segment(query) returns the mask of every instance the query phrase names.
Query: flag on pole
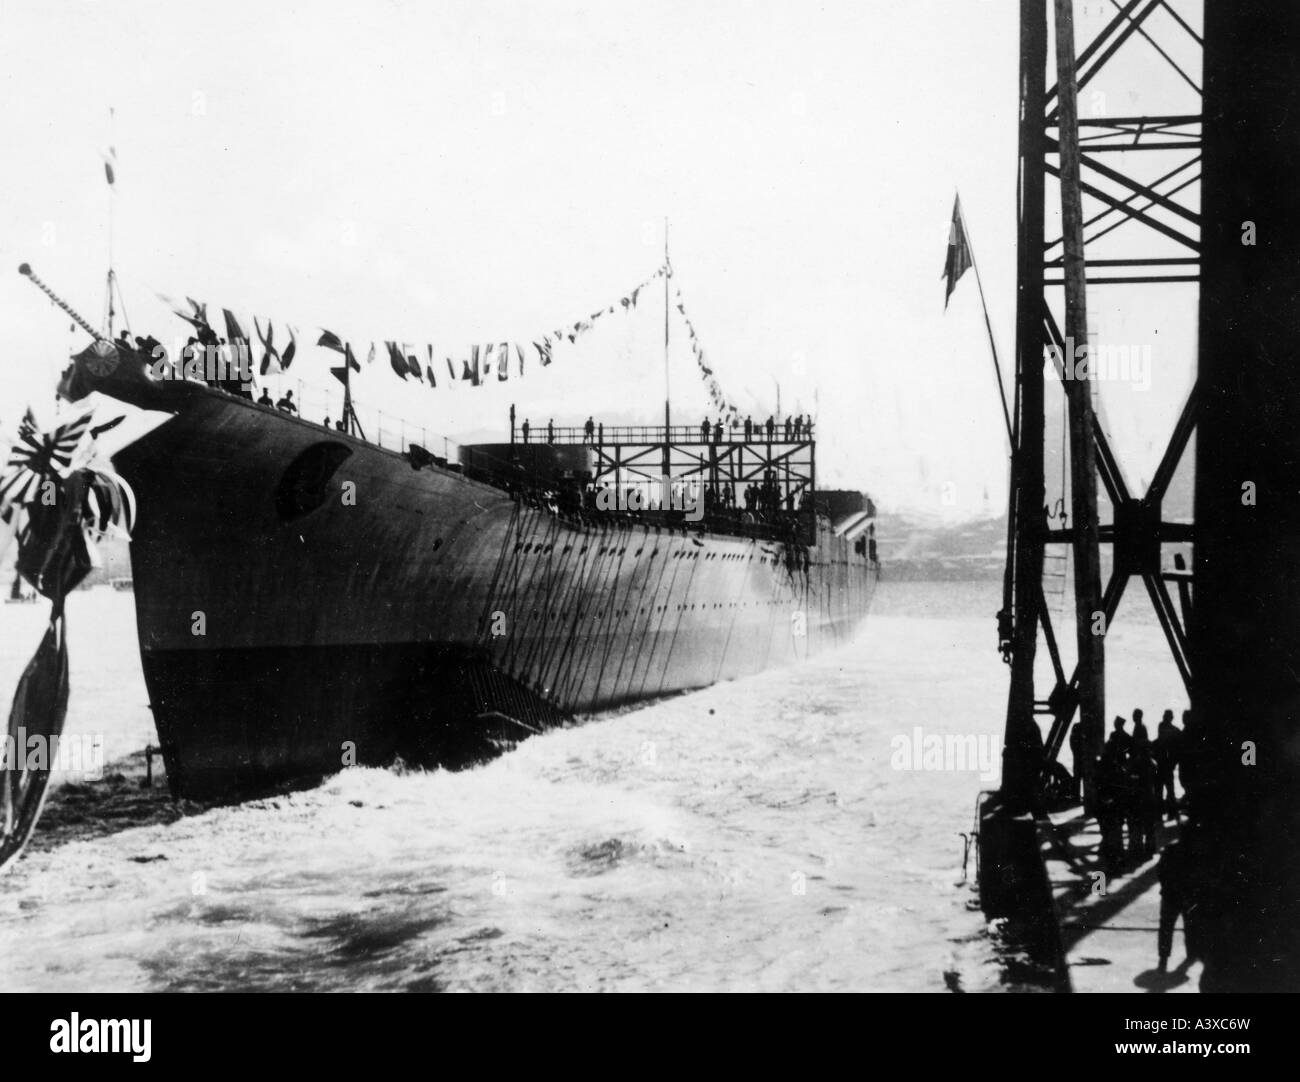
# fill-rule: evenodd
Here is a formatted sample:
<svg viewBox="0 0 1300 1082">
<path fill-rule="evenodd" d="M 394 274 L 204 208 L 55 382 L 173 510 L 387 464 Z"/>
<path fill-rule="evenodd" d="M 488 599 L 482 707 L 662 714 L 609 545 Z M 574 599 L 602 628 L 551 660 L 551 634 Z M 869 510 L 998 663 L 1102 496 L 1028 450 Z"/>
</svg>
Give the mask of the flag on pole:
<svg viewBox="0 0 1300 1082">
<path fill-rule="evenodd" d="M 962 218 L 959 195 L 955 199 L 944 269 L 942 273 L 946 283 L 945 300 L 945 309 L 958 280 L 973 263 L 972 252 Z"/>
</svg>

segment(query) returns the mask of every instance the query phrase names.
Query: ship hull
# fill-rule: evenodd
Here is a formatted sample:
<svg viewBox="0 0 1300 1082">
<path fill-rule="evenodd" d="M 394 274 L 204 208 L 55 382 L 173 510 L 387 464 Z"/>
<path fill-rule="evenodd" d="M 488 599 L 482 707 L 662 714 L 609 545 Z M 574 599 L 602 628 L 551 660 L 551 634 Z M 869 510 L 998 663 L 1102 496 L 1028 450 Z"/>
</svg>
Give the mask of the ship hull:
<svg viewBox="0 0 1300 1082">
<path fill-rule="evenodd" d="M 568 719 L 790 664 L 846 640 L 867 611 L 876 580 L 872 566 L 822 520 L 812 546 L 598 517 L 569 516 L 436 465 L 416 469 L 400 455 L 218 392 L 191 393 L 173 417 L 114 457 L 140 503 L 131 549 L 143 669 L 171 786 L 178 795 L 204 799 L 237 796 L 327 774 L 351 764 L 384 764 L 398 757 L 425 765 L 459 766 Z"/>
</svg>

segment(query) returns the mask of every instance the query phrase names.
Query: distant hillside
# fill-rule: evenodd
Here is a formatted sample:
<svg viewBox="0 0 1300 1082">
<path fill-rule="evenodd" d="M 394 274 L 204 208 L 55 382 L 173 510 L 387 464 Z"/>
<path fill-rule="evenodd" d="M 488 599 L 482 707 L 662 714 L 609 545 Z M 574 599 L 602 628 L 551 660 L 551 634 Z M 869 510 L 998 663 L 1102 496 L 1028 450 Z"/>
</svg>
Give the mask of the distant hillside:
<svg viewBox="0 0 1300 1082">
<path fill-rule="evenodd" d="M 891 580 L 914 580 L 941 581 L 997 579 L 1001 577 L 1005 555 L 1006 521 L 1004 516 L 954 524 L 925 520 L 919 517 L 893 513 L 880 513 L 875 521 L 879 556 L 885 576 Z"/>
<path fill-rule="evenodd" d="M 1007 525 L 1006 515 L 954 523 L 913 512 L 881 512 L 875 521 L 879 554 L 885 574 L 889 579 L 942 581 L 1000 579 L 1004 568 Z M 1162 506 L 1162 518 L 1167 521 L 1192 522 L 1193 490 L 1193 471 L 1190 466 L 1195 447 L 1189 447 L 1181 468 L 1176 471 Z M 1100 519 L 1103 525 L 1112 521 L 1111 505 L 1102 491 L 1100 495 Z M 1103 567 L 1109 564 L 1109 546 L 1103 545 Z M 1048 476 L 1059 477 L 1059 465 L 1053 465 Z"/>
</svg>

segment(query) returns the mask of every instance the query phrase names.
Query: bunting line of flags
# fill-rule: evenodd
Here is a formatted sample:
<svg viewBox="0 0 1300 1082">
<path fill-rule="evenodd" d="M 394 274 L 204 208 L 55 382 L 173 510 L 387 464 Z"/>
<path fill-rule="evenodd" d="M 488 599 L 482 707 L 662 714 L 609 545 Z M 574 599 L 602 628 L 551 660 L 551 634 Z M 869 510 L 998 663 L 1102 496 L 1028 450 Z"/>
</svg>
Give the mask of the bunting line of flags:
<svg viewBox="0 0 1300 1082">
<path fill-rule="evenodd" d="M 700 343 L 699 337 L 694 325 L 687 313 L 680 289 L 675 289 L 676 307 L 686 326 L 691 349 L 707 389 L 713 408 L 731 420 L 739 415 L 739 409 L 727 399 L 707 360 L 707 355 Z"/>
<path fill-rule="evenodd" d="M 571 323 L 565 323 L 524 343 L 507 341 L 473 345 L 458 351 L 438 351 L 432 343 L 420 347 L 404 341 L 384 340 L 381 347 L 393 373 L 404 381 L 415 381 L 429 388 L 451 387 L 459 383 L 481 386 L 492 381 L 505 382 L 511 377 L 511 368 L 521 377 L 530 362 L 545 368 L 553 362 L 555 348 L 573 343 L 591 331 L 602 317 L 634 311 L 644 291 L 671 271 L 666 263 L 621 298 Z M 186 296 L 188 308 L 159 293 L 174 313 L 195 328 L 198 343 L 246 350 L 249 357 L 259 358 L 257 370 L 262 377 L 288 372 L 297 354 L 299 330 L 285 323 L 281 341 L 288 339 L 282 350 L 276 343 L 276 330 L 271 320 L 252 319 L 252 337 L 232 309 L 220 309 L 220 324 L 224 329 L 224 340 L 217 335 L 206 304 Z M 694 324 L 687 313 L 681 290 L 675 287 L 676 308 L 687 329 L 689 345 L 715 411 L 734 418 L 740 410 L 726 396 L 711 367 Z M 329 370 L 341 383 L 349 383 L 349 373 L 363 370 L 350 342 L 332 331 L 323 328 L 315 344 L 339 354 L 343 361 Z M 370 342 L 364 366 L 373 365 L 381 354 L 378 344 Z"/>
<path fill-rule="evenodd" d="M 188 311 L 171 298 L 159 292 L 158 297 L 180 318 L 194 328 L 199 345 L 224 345 L 232 354 L 241 348 L 249 358 L 259 358 L 258 371 L 261 376 L 280 374 L 288 370 L 296 355 L 298 329 L 284 324 L 287 341 L 282 351 L 275 343 L 275 330 L 271 320 L 267 321 L 265 331 L 257 318 L 253 318 L 253 327 L 260 350 L 256 349 L 238 316 L 229 309 L 221 309 L 221 317 L 225 332 L 223 344 L 208 316 L 208 305 L 187 296 Z"/>
<path fill-rule="evenodd" d="M 565 343 L 572 344 L 593 329 L 599 319 L 612 314 L 634 310 L 643 291 L 666 273 L 666 267 L 660 267 L 650 276 L 616 301 L 593 312 L 588 316 L 532 338 L 528 344 L 507 341 L 473 345 L 458 351 L 437 351 L 432 343 L 421 348 L 408 342 L 384 340 L 383 347 L 393 373 L 404 381 L 414 380 L 432 389 L 437 387 L 440 377 L 445 386 L 454 386 L 457 382 L 480 386 L 493 380 L 504 382 L 510 378 L 512 368 L 522 377 L 529 362 L 545 367 L 552 363 L 555 348 Z M 330 330 L 323 330 L 317 344 L 343 355 L 344 363 L 330 369 L 339 382 L 347 382 L 348 369 L 360 372 L 362 368 L 349 343 Z M 371 342 L 366 362 L 367 366 L 374 363 L 380 353 L 376 344 Z"/>
</svg>

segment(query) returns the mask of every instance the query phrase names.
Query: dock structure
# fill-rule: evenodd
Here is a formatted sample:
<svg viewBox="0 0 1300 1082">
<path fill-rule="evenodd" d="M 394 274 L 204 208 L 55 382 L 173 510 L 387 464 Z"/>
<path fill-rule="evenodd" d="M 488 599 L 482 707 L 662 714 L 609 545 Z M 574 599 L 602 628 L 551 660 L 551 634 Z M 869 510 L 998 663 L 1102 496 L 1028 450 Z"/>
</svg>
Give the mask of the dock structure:
<svg viewBox="0 0 1300 1082">
<path fill-rule="evenodd" d="M 1106 637 L 1130 581 L 1141 580 L 1190 701 L 1182 769 L 1188 816 L 1182 835 L 1196 853 L 1194 891 L 1205 950 L 1204 989 L 1300 989 L 1300 856 L 1286 846 L 1300 825 L 1300 419 L 1295 330 L 1300 324 L 1300 195 L 1286 182 L 1300 156 L 1300 90 L 1290 72 L 1300 41 L 1300 11 L 1285 0 L 1225 4 L 1129 0 L 1094 35 L 1075 41 L 1076 0 L 1021 0 L 1019 192 L 1015 382 L 1006 578 L 998 637 L 1010 674 L 1001 790 L 981 806 L 981 898 L 989 915 L 1019 915 L 1030 939 L 1058 951 L 1063 968 L 1083 910 L 1061 877 L 1086 883 L 1100 861 L 1086 843 L 1073 862 L 1043 856 L 1050 809 L 1063 806 L 1062 778 L 1082 782 L 1076 837 L 1095 832 L 1096 768 L 1105 730 Z M 1191 292 L 1199 309 L 1199 341 L 1186 395 L 1146 492 L 1131 491 L 1120 456 L 1093 410 L 1095 366 L 1073 363 L 1096 355 L 1087 315 L 1093 302 L 1131 314 L 1174 309 L 1163 300 Z M 1046 360 L 1056 369 L 1068 412 L 1069 514 L 1048 517 L 1044 481 Z M 1076 627 L 1072 652 L 1044 603 L 1044 557 L 1056 546 L 1070 546 Z M 1194 521 L 1166 521 L 1161 505 L 1196 433 Z M 1122 884 L 1135 913 L 1147 913 L 1158 898 L 1153 875 Z M 1051 687 L 1040 691 L 1035 682 L 1040 642 L 1051 664 Z M 1063 754 L 1072 726 L 1078 726 L 1066 771 Z"/>
<path fill-rule="evenodd" d="M 813 423 L 746 427 L 705 420 L 699 426 L 673 425 L 542 425 L 526 430 L 512 423 L 511 443 L 516 452 L 530 445 L 554 448 L 557 455 L 580 447 L 585 453 L 589 476 L 585 481 L 592 491 L 608 489 L 620 499 L 635 490 L 638 507 L 647 510 L 669 506 L 684 487 L 689 489 L 691 497 L 702 499 L 709 516 L 748 515 L 758 521 L 799 521 L 805 542 L 810 544 L 817 506 L 816 473 L 816 448 Z"/>
</svg>

